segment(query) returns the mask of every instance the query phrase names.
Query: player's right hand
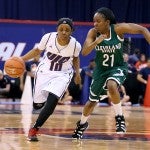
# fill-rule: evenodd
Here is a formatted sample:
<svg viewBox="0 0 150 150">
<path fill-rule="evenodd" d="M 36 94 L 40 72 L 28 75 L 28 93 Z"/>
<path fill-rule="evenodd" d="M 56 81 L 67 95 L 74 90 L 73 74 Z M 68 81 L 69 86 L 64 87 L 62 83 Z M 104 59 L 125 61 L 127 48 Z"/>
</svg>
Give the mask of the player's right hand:
<svg viewBox="0 0 150 150">
<path fill-rule="evenodd" d="M 96 38 L 96 43 L 98 44 L 102 42 L 103 40 L 107 38 L 107 35 L 105 34 L 101 34 L 100 36 Z"/>
</svg>

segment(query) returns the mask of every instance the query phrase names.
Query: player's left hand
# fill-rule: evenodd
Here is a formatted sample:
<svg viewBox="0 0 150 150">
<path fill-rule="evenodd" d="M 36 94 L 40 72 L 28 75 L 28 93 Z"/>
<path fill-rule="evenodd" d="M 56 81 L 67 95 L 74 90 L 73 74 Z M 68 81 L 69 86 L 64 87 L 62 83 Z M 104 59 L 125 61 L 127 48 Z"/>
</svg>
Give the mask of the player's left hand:
<svg viewBox="0 0 150 150">
<path fill-rule="evenodd" d="M 75 84 L 79 84 L 80 86 L 81 82 L 81 78 L 80 74 L 75 74 L 74 80 Z"/>
</svg>

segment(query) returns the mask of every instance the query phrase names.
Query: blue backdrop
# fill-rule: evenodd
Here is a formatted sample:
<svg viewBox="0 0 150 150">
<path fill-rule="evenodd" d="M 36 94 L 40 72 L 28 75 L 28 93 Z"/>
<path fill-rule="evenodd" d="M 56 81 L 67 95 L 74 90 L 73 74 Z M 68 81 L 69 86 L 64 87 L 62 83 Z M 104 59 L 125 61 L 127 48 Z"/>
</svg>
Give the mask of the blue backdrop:
<svg viewBox="0 0 150 150">
<path fill-rule="evenodd" d="M 27 52 L 35 46 L 40 40 L 42 36 L 46 33 L 56 31 L 56 22 L 51 22 L 53 23 L 47 22 L 35 22 L 27 21 L 21 22 L 23 21 L 18 22 L 12 21 L 6 22 L 2 21 L 4 22 L 0 22 L 0 69 L 3 69 L 3 65 L 5 60 L 12 56 L 21 56 Z M 75 31 L 73 35 L 81 44 L 82 45 L 86 37 L 88 31 L 92 26 L 87 24 L 83 25 L 79 25 L 79 23 L 76 23 L 75 27 Z M 129 36 L 133 37 L 132 41 L 134 41 L 134 47 L 138 47 L 139 48 L 145 53 L 149 56 L 150 56 L 150 47 L 146 41 L 141 35 L 126 35 L 126 37 L 130 37 Z M 90 58 L 91 60 L 94 56 L 94 51 L 89 55 L 85 57 L 84 58 L 81 54 L 80 56 L 81 60 L 81 67 L 88 65 Z"/>
<path fill-rule="evenodd" d="M 93 15 L 96 10 L 101 7 L 107 7 L 113 10 L 116 17 L 117 22 L 123 22 L 146 23 L 150 23 L 150 0 L 91 0 L 0 0 L 0 19 L 15 19 L 20 20 L 18 19 L 27 20 L 45 20 L 56 21 L 62 17 L 69 17 L 73 19 L 73 21 L 81 21 L 88 22 L 93 20 Z M 47 32 L 54 31 L 55 29 L 55 24 L 51 25 L 47 24 L 48 25 L 34 24 L 23 24 L 9 23 L 0 23 L 0 60 L 6 60 L 7 57 L 11 55 L 22 55 L 33 47 L 40 39 L 43 34 Z M 82 44 L 85 38 L 86 34 L 88 30 L 91 26 L 76 25 L 77 30 L 74 35 L 80 42 Z M 134 39 L 132 41 L 136 47 L 140 48 L 142 52 L 146 53 L 146 55 L 150 56 L 149 46 L 144 39 L 140 40 Z M 86 59 L 81 56 L 81 66 L 87 65 L 89 60 L 94 55 L 90 54 L 92 55 L 86 57 Z M 2 67 L 2 63 L 1 61 L 0 67 Z M 141 38 L 141 36 L 138 37 Z"/>
<path fill-rule="evenodd" d="M 35 46 L 39 42 L 41 38 L 45 33 L 52 32 L 56 31 L 56 25 L 54 24 L 40 24 L 14 23 L 0 23 L 0 69 L 3 69 L 3 65 L 5 60 L 12 56 L 21 56 L 27 52 Z M 76 25 L 75 28 L 76 28 L 74 34 L 73 32 L 73 36 L 77 38 L 77 39 L 81 44 L 82 45 L 85 39 L 87 33 L 91 26 Z M 94 51 L 92 54 L 86 57 L 80 56 L 81 60 L 81 66 L 83 66 L 87 65 L 89 61 L 94 54 Z"/>
<path fill-rule="evenodd" d="M 73 21 L 91 22 L 93 19 L 93 15 L 96 10 L 101 7 L 107 7 L 113 10 L 116 17 L 117 22 L 123 22 L 146 23 L 150 23 L 150 0 L 89 0 L 0 0 L 0 19 L 6 19 L 29 20 L 45 20 L 56 21 L 62 17 L 68 17 L 73 19 Z M 29 24 L 30 21 L 26 21 L 23 23 L 12 23 L 11 21 L 4 23 L 0 21 L 0 69 L 3 69 L 3 65 L 5 60 L 14 55 L 16 56 L 20 56 L 24 54 L 35 46 L 39 41 L 44 34 L 48 32 L 55 31 L 56 25 L 54 24 Z M 137 47 L 143 52 L 150 56 L 150 47 L 142 36 L 137 35 L 132 38 L 133 48 Z M 91 25 L 76 25 L 76 30 L 73 35 L 77 38 L 78 41 L 82 44 Z M 88 65 L 89 60 L 94 57 L 94 52 L 86 57 L 80 56 L 81 60 L 81 67 Z M 84 104 L 87 98 L 87 90 L 86 88 L 83 94 L 83 99 L 82 104 Z"/>
</svg>

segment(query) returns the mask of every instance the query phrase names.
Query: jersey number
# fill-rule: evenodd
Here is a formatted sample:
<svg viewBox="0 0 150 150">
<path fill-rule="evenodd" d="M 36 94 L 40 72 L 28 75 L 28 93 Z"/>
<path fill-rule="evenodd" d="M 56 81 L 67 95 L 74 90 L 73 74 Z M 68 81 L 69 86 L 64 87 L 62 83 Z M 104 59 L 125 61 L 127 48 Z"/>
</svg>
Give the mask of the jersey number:
<svg viewBox="0 0 150 150">
<path fill-rule="evenodd" d="M 67 62 L 70 58 L 71 57 L 65 57 L 55 54 L 53 54 L 49 52 L 47 54 L 47 58 L 51 61 L 50 68 L 51 71 L 60 71 L 62 68 L 63 63 Z"/>
<path fill-rule="evenodd" d="M 50 70 L 53 71 L 60 71 L 62 68 L 62 64 L 56 63 L 58 62 L 51 61 Z"/>
<path fill-rule="evenodd" d="M 109 66 L 109 61 L 111 63 L 110 66 L 113 67 L 114 63 L 114 54 L 111 55 L 105 54 L 103 56 L 104 59 L 102 64 L 104 65 L 102 66 Z"/>
</svg>

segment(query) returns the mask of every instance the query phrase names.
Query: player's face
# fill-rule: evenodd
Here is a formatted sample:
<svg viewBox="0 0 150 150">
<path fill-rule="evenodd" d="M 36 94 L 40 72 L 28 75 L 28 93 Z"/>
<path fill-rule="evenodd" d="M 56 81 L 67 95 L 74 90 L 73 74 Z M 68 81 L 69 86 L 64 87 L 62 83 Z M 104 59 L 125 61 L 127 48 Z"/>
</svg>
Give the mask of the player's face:
<svg viewBox="0 0 150 150">
<path fill-rule="evenodd" d="M 99 13 L 95 13 L 93 20 L 94 24 L 94 28 L 99 32 L 103 34 L 105 34 L 105 31 L 106 33 L 110 25 L 110 21 L 105 19 L 103 15 Z"/>
<path fill-rule="evenodd" d="M 125 62 L 128 62 L 129 58 L 130 57 L 126 54 L 124 54 L 123 57 Z"/>
<path fill-rule="evenodd" d="M 60 24 L 57 29 L 58 37 L 63 40 L 69 40 L 67 39 L 71 37 L 70 36 L 72 32 L 72 31 L 71 27 L 67 24 Z"/>
</svg>

